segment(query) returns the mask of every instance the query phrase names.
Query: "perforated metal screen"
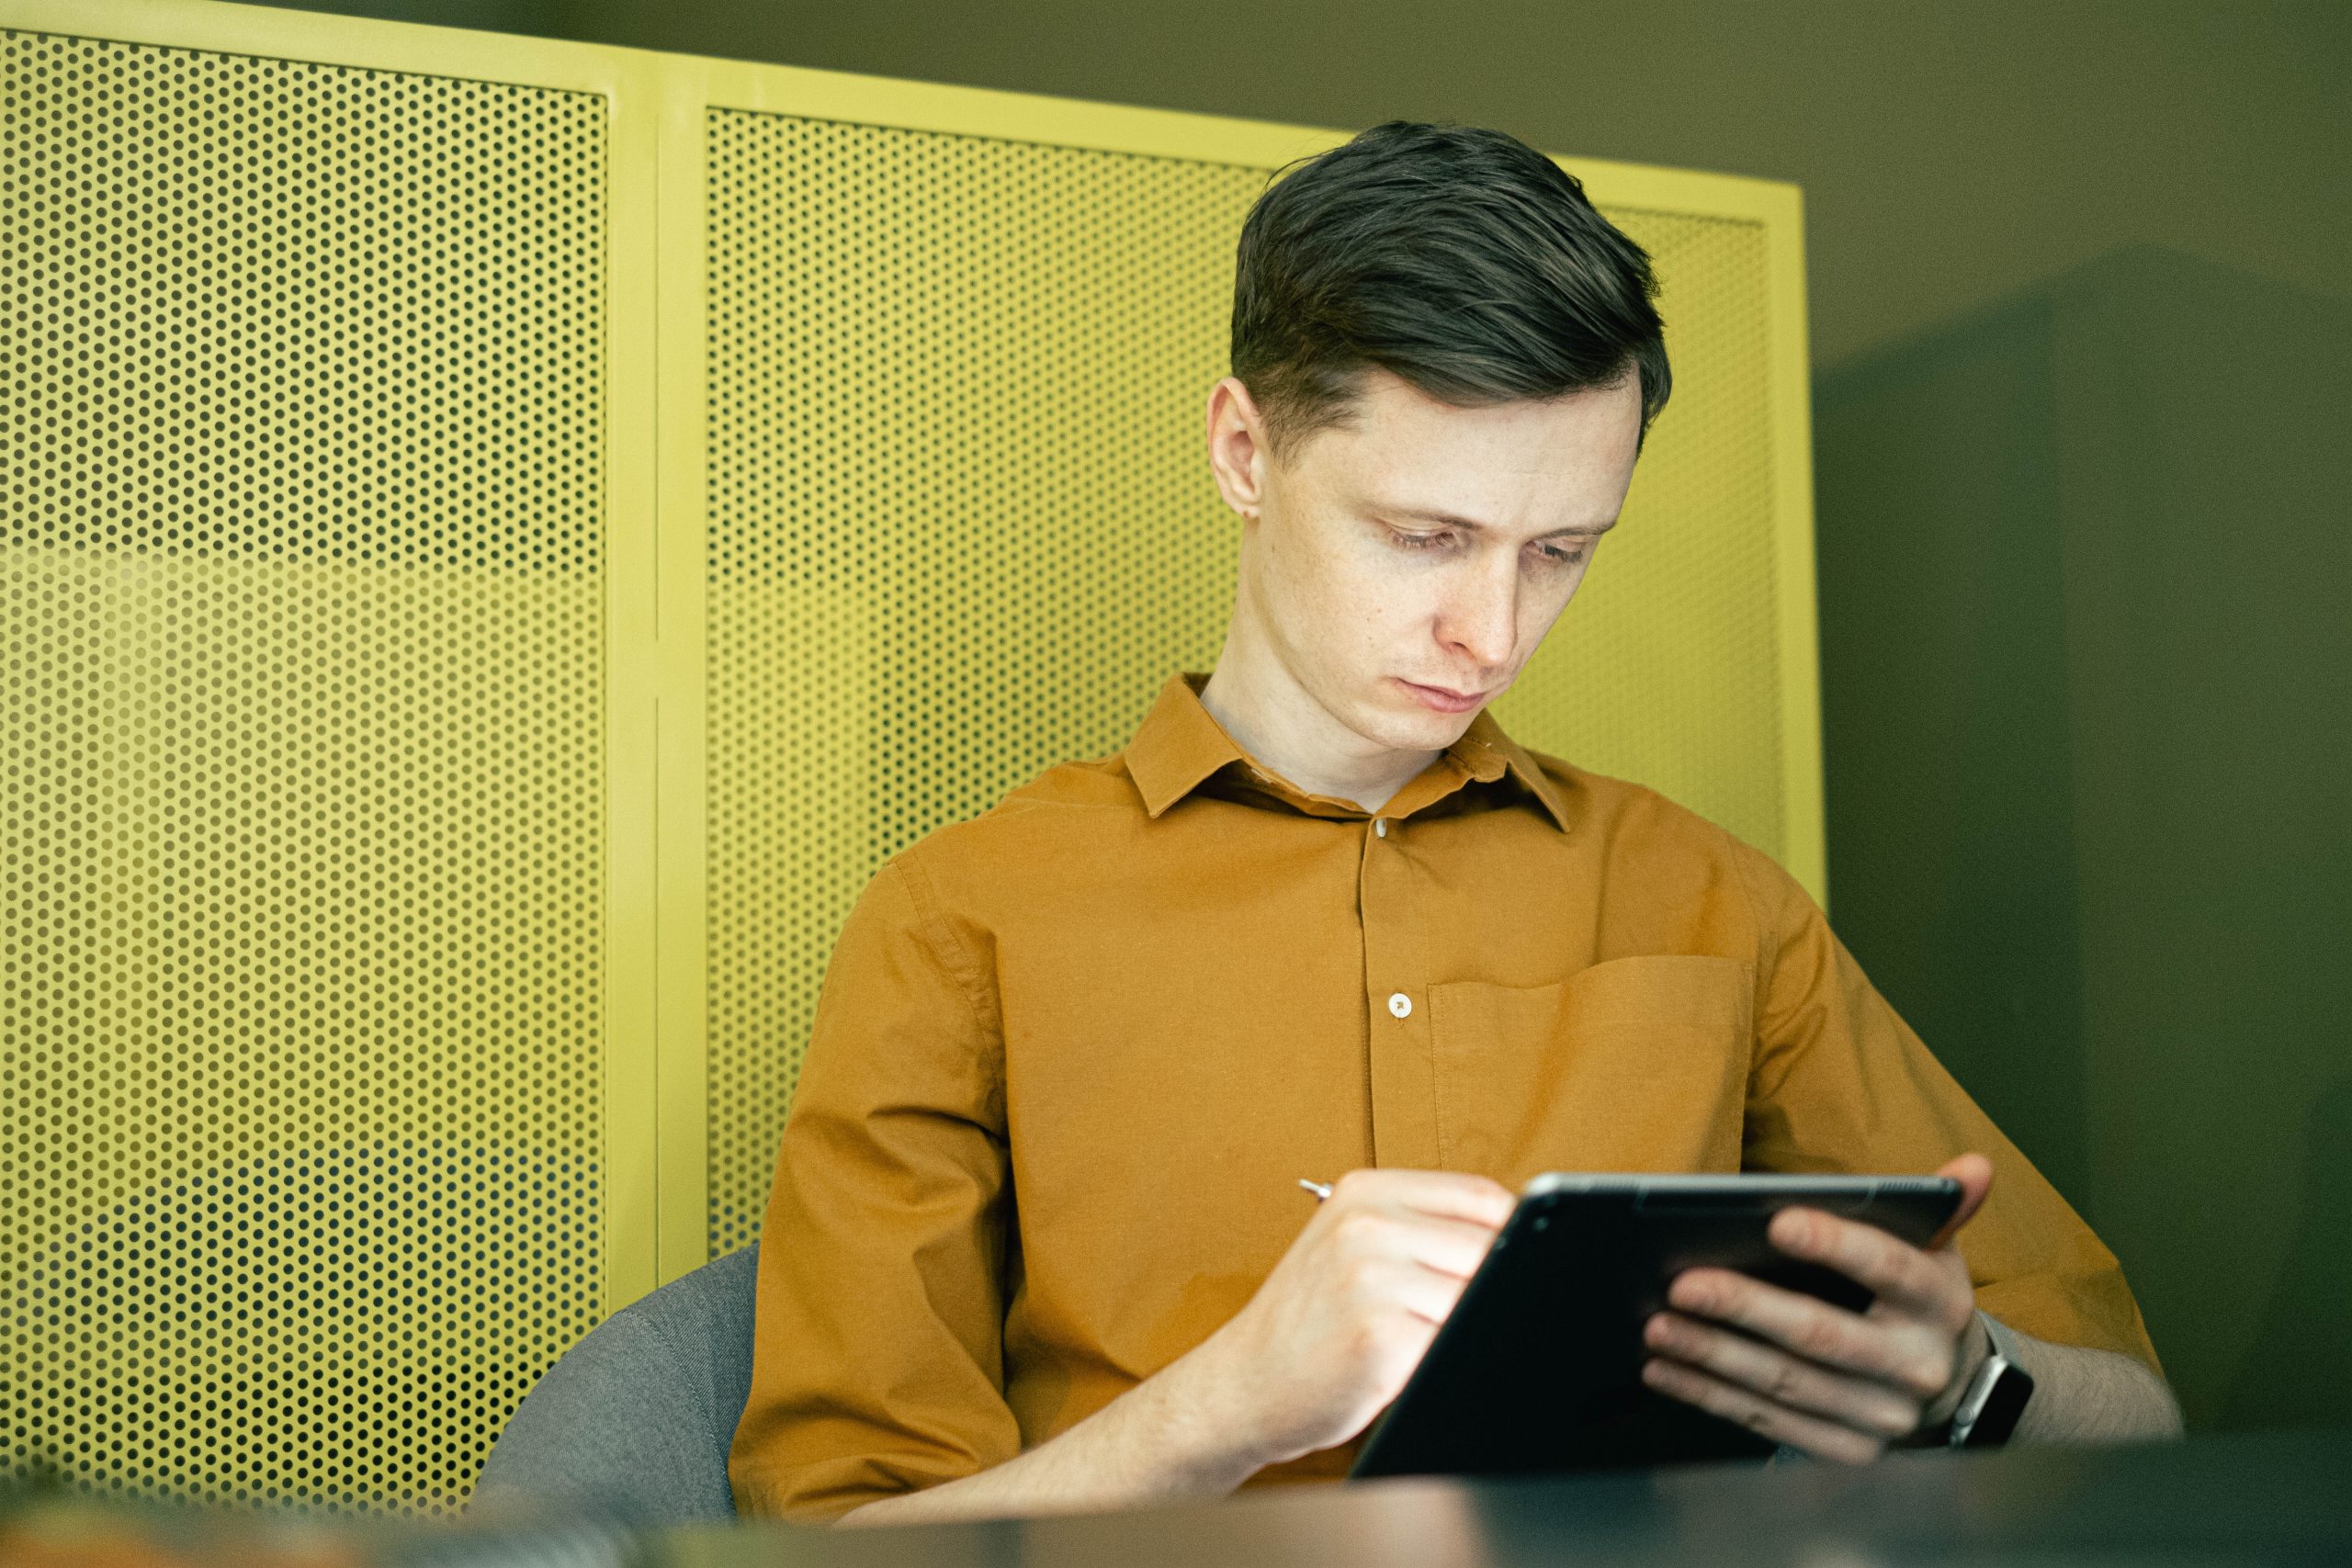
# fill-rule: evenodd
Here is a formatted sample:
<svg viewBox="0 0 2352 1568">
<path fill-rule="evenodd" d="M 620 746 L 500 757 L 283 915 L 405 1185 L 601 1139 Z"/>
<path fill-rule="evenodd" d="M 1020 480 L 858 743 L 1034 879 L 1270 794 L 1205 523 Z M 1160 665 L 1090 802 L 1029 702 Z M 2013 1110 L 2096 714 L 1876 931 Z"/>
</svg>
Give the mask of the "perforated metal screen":
<svg viewBox="0 0 2352 1568">
<path fill-rule="evenodd" d="M 1115 750 L 1172 670 L 1211 665 L 1229 606 L 1237 536 L 1200 452 L 1202 397 L 1225 368 L 1234 240 L 1269 171 L 1330 133 L 187 0 L 0 0 L 0 1461 L 106 1490 L 437 1510 L 458 1502 L 523 1393 L 613 1306 L 755 1232 L 816 994 L 842 918 L 885 856 L 1063 759 Z M 1530 745 L 1656 784 L 1771 851 L 1804 815 L 1803 764 L 1787 589 L 1791 380 L 1793 194 L 1711 176 L 1616 170 L 1617 189 L 1658 197 L 1610 210 L 1659 258 L 1678 389 L 1589 584 L 1501 716 Z"/>
<path fill-rule="evenodd" d="M 934 826 L 986 809 L 1012 785 L 1064 758 L 1115 750 L 1170 670 L 1214 660 L 1232 591 L 1235 534 L 1202 492 L 1199 400 L 1224 369 L 1233 242 L 1264 171 L 728 111 L 711 113 L 710 136 L 709 934 L 712 1251 L 724 1252 L 756 1235 L 786 1102 L 834 932 L 879 862 Z"/>
<path fill-rule="evenodd" d="M 936 826 L 974 814 L 1056 761 L 1116 750 L 1172 670 L 1211 668 L 1230 606 L 1238 526 L 1215 492 L 1201 446 L 1202 398 L 1227 367 L 1233 244 L 1269 170 L 719 109 L 708 114 L 708 410 L 709 1214 L 714 1256 L 754 1235 L 825 963 L 844 914 L 881 861 Z M 1626 513 L 1566 618 L 1498 716 L 1526 744 L 1655 784 L 1772 852 L 1784 832 L 1764 234 L 1757 222 L 1612 210 L 1658 261 L 1677 376 L 1676 399 L 1653 434 Z"/>
<path fill-rule="evenodd" d="M 577 94 L 10 31 L 0 38 L 0 1380 L 9 1470 L 49 1464 L 90 1485 L 193 1496 L 435 1507 L 460 1496 L 523 1392 L 603 1312 L 603 370 L 604 100 Z"/>
</svg>

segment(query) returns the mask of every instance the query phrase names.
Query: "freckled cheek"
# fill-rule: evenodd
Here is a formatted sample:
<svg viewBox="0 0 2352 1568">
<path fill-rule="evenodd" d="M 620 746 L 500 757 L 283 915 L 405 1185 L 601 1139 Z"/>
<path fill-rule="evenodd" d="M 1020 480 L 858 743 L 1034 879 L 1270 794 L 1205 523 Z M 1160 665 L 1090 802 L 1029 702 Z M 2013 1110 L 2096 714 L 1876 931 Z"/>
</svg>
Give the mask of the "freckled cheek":
<svg viewBox="0 0 2352 1568">
<path fill-rule="evenodd" d="M 1374 667 L 1385 662 L 1378 620 L 1385 612 L 1376 596 L 1327 570 L 1320 574 L 1287 577 L 1282 584 L 1282 601 L 1274 609 L 1283 637 L 1303 657 L 1335 676 L 1353 677 L 1376 671 Z"/>
<path fill-rule="evenodd" d="M 1413 590 L 1370 572 L 1333 568 L 1319 575 L 1308 591 L 1315 618 L 1322 626 L 1374 646 L 1393 641 L 1400 628 L 1409 626 L 1414 615 Z"/>
<path fill-rule="evenodd" d="M 1335 616 L 1329 572 L 1317 570 L 1317 561 L 1294 550 L 1286 552 L 1278 549 L 1260 579 L 1268 607 L 1281 623 L 1304 635 L 1332 625 Z"/>
<path fill-rule="evenodd" d="M 1385 584 L 1362 595 L 1359 604 L 1359 623 L 1367 639 L 1385 650 L 1416 648 L 1430 639 L 1432 625 L 1438 617 L 1437 608 L 1418 586 Z"/>
</svg>

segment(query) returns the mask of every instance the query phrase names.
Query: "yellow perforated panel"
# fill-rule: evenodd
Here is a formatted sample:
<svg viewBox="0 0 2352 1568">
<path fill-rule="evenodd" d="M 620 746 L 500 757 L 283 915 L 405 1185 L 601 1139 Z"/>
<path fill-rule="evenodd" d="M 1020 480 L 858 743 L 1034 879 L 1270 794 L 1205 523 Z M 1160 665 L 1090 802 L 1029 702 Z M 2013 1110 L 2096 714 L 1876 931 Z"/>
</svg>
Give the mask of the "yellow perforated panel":
<svg viewBox="0 0 2352 1568">
<path fill-rule="evenodd" d="M 1205 668 L 1218 649 L 1238 542 L 1193 444 L 1206 388 L 1224 371 L 1233 243 L 1263 170 L 718 110 L 709 115 L 709 946 L 712 1250 L 726 1251 L 756 1235 L 784 1111 L 834 932 L 879 862 L 934 826 L 983 810 L 1014 784 L 1062 759 L 1117 749 L 1171 668 Z"/>
<path fill-rule="evenodd" d="M 1202 399 L 1227 367 L 1233 244 L 1268 170 L 723 110 L 708 116 L 708 1204 L 714 1254 L 755 1235 L 814 1002 L 840 920 L 881 861 L 936 826 L 975 814 L 1054 761 L 1117 750 L 1173 669 L 1211 667 L 1230 606 L 1237 525 L 1216 494 L 1202 447 Z M 1756 222 L 1613 211 L 1659 263 L 1678 389 L 1645 457 L 1634 500 L 1560 630 L 1498 716 L 1528 745 L 1653 784 L 1777 853 L 1784 829 L 1763 231 Z"/>
<path fill-rule="evenodd" d="M 458 1500 L 523 1392 L 609 1309 L 756 1229 L 812 1005 L 842 916 L 885 856 L 1057 761 L 1120 747 L 1169 672 L 1216 659 L 1238 539 L 1201 455 L 1202 397 L 1224 368 L 1234 240 L 1270 169 L 1341 139 L 1325 131 L 187 0 L 0 0 L 0 1461 L 108 1489 L 437 1510 Z M 1817 872 L 1797 209 L 1787 186 L 1618 165 L 1582 165 L 1607 209 L 1658 256 L 1679 382 L 1616 537 L 1502 717 L 1530 744 L 1658 787 Z"/>
<path fill-rule="evenodd" d="M 6 1459 L 110 1489 L 435 1508 L 465 1494 L 491 1439 L 537 1374 L 602 1315 L 604 835 L 603 256 L 605 100 L 582 94 L 13 31 L 0 34 L 0 1302 Z"/>
</svg>

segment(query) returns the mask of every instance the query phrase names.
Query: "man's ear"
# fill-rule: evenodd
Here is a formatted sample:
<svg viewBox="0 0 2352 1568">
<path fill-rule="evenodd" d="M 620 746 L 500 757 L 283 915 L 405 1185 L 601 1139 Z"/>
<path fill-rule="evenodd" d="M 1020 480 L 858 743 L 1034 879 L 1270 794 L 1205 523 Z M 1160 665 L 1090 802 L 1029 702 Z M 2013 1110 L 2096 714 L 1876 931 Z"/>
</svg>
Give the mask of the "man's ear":
<svg viewBox="0 0 2352 1568">
<path fill-rule="evenodd" d="M 1271 460 L 1261 415 L 1248 389 L 1238 378 L 1227 376 L 1210 388 L 1205 409 L 1206 443 L 1213 476 L 1227 504 L 1244 518 L 1255 519 L 1263 504 L 1267 468 Z"/>
</svg>

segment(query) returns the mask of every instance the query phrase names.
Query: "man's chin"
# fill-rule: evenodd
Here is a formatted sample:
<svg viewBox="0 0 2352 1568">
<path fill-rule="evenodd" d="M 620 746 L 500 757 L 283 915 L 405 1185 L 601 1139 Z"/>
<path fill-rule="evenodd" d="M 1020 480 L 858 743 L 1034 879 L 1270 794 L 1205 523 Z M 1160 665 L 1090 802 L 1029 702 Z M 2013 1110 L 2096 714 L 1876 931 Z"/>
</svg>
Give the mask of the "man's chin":
<svg viewBox="0 0 2352 1568">
<path fill-rule="evenodd" d="M 1370 705 L 1362 731 L 1380 743 L 1398 750 L 1443 750 L 1454 744 L 1484 709 L 1485 705 L 1457 713 L 1442 712 L 1421 704 L 1400 687 L 1392 686 L 1387 700 Z"/>
</svg>

